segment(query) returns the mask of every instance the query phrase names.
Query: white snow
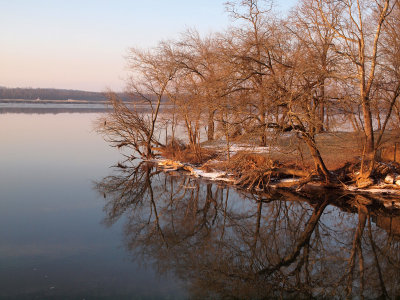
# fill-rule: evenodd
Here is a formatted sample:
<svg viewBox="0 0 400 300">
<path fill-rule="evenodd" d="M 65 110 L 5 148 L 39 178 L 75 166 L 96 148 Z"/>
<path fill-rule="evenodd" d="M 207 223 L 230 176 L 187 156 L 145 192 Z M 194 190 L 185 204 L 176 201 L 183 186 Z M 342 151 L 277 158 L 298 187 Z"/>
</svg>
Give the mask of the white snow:
<svg viewBox="0 0 400 300">
<path fill-rule="evenodd" d="M 198 169 L 193 169 L 192 175 L 196 176 L 197 177 L 201 177 L 205 178 L 209 180 L 218 181 L 233 182 L 233 179 L 230 179 L 226 177 L 228 175 L 224 172 L 206 172 L 202 170 Z"/>
<path fill-rule="evenodd" d="M 347 190 L 351 191 L 355 191 L 371 193 L 380 194 L 384 193 L 389 194 L 400 194 L 400 190 L 396 189 L 391 189 L 382 187 L 382 188 L 377 187 L 375 188 L 364 189 L 360 189 L 354 186 L 349 186 L 348 185 Z"/>
<path fill-rule="evenodd" d="M 363 191 L 371 193 L 382 193 L 395 194 L 399 194 L 399 192 L 400 191 L 396 190 L 381 188 L 373 188 L 369 189 L 360 189 L 357 191 Z"/>
<path fill-rule="evenodd" d="M 158 166 L 163 168 L 163 170 L 167 172 L 170 171 L 174 171 L 180 169 L 184 169 L 184 167 L 189 167 L 185 170 L 189 171 L 190 169 L 190 175 L 194 176 L 195 177 L 200 177 L 208 179 L 208 180 L 217 181 L 233 182 L 235 180 L 228 178 L 227 179 L 227 174 L 224 172 L 217 172 L 219 171 L 211 172 L 206 172 L 202 170 L 191 167 L 193 166 L 183 164 L 177 161 L 173 161 L 166 159 L 157 159 L 152 161 L 156 162 Z"/>
<path fill-rule="evenodd" d="M 400 208 L 400 203 L 396 202 L 392 202 L 384 201 L 383 204 L 386 208 Z"/>
<path fill-rule="evenodd" d="M 240 151 L 256 153 L 267 153 L 273 151 L 279 151 L 279 147 L 271 147 L 267 146 L 265 147 L 257 146 L 253 146 L 246 144 L 231 144 L 229 148 L 230 154 L 233 155 Z M 217 146 L 213 145 L 209 145 L 203 146 L 206 148 L 217 148 L 216 150 L 220 152 L 226 152 L 227 148 L 226 144 L 221 144 Z"/>
<path fill-rule="evenodd" d="M 285 178 L 287 179 L 282 179 L 278 182 L 283 183 L 288 183 L 297 182 L 301 179 L 297 178 Z"/>
<path fill-rule="evenodd" d="M 244 151 L 256 153 L 266 153 L 270 151 L 275 151 L 279 149 L 275 147 L 270 147 L 252 146 L 254 147 L 247 145 L 232 145 L 230 148 L 230 152 L 232 153 L 242 151 Z"/>
<path fill-rule="evenodd" d="M 389 174 L 385 177 L 384 182 L 388 184 L 393 184 L 393 182 L 394 182 L 397 175 L 398 174 Z"/>
</svg>

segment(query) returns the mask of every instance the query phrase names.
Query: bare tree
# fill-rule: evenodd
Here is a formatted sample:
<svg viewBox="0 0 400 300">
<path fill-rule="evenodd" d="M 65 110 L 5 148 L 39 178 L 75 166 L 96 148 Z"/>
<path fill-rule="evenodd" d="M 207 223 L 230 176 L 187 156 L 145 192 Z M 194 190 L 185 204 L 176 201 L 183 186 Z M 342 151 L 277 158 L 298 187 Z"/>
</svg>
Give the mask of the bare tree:
<svg viewBox="0 0 400 300">
<path fill-rule="evenodd" d="M 307 68 L 312 72 L 312 80 L 317 83 L 314 85 L 312 98 L 310 104 L 309 115 L 312 127 L 310 131 L 321 132 L 328 128 L 328 117 L 327 112 L 330 101 L 333 95 L 329 95 L 329 80 L 335 77 L 336 69 L 339 63 L 337 55 L 332 49 L 332 44 L 335 33 L 331 28 L 321 25 L 323 21 L 319 13 L 315 0 L 303 0 L 292 11 L 286 24 L 290 34 L 293 35 L 297 45 L 301 48 L 303 63 L 307 64 Z M 335 24 L 336 14 L 329 15 L 331 24 Z"/>
<path fill-rule="evenodd" d="M 317 3 L 320 14 L 323 19 L 325 25 L 334 31 L 336 37 L 334 41 L 335 51 L 341 55 L 345 63 L 353 65 L 352 74 L 342 74 L 347 78 L 353 79 L 354 86 L 358 86 L 358 102 L 362 108 L 363 126 L 365 141 L 363 162 L 358 179 L 359 186 L 362 186 L 371 184 L 371 176 L 374 170 L 375 160 L 375 143 L 371 102 L 373 87 L 375 83 L 378 66 L 379 65 L 380 51 L 379 44 L 383 36 L 382 32 L 394 5 L 398 1 L 382 0 L 373 2 L 360 0 L 355 1 L 351 0 L 341 1 L 324 1 L 318 0 Z M 338 16 L 334 24 L 330 18 L 333 14 Z"/>
<path fill-rule="evenodd" d="M 128 105 L 116 98 L 115 94 L 111 94 L 110 99 L 110 103 L 114 110 L 100 122 L 101 127 L 100 130 L 108 139 L 112 143 L 118 147 L 130 146 L 143 157 L 149 158 L 153 156 L 152 147 L 154 144 L 160 146 L 163 144 L 155 138 L 155 133 L 161 104 L 166 94 L 166 90 L 168 85 L 174 77 L 177 69 L 173 62 L 170 61 L 167 54 L 171 51 L 171 45 L 165 42 L 161 42 L 157 48 L 145 51 L 132 48 L 127 58 L 130 72 L 132 74 L 128 83 L 128 91 L 134 99 L 136 103 Z M 139 103 L 144 104 L 144 110 L 137 107 Z"/>
<path fill-rule="evenodd" d="M 174 58 L 181 70 L 186 76 L 190 76 L 192 79 L 191 83 L 196 86 L 197 95 L 196 100 L 197 106 L 203 106 L 205 111 L 207 130 L 207 139 L 210 141 L 214 139 L 214 117 L 216 110 L 215 104 L 220 96 L 219 89 L 221 78 L 218 74 L 221 67 L 221 61 L 217 52 L 217 41 L 215 37 L 211 36 L 202 38 L 198 32 L 194 30 L 188 30 L 183 34 L 181 39 L 176 42 L 178 50 Z M 190 90 L 194 90 L 192 85 Z"/>
<path fill-rule="evenodd" d="M 378 119 L 380 119 L 381 112 L 383 116 L 383 122 L 379 129 L 379 130 L 376 142 L 376 148 L 380 147 L 385 130 L 387 127 L 392 116 L 392 112 L 395 108 L 400 95 L 400 2 L 397 1 L 390 16 L 388 17 L 388 21 L 383 25 L 384 27 L 383 37 L 380 44 L 383 62 L 381 64 L 378 75 L 378 86 L 376 87 L 377 93 L 375 100 L 376 106 L 379 107 L 378 114 Z"/>
<path fill-rule="evenodd" d="M 150 131 L 146 144 L 147 150 L 146 156 L 148 157 L 152 156 L 151 145 L 160 109 L 160 106 L 166 91 L 168 85 L 174 77 L 177 69 L 174 63 L 170 61 L 166 55 L 170 50 L 170 44 L 163 42 L 152 52 L 139 50 L 132 48 L 129 56 L 128 57 L 128 62 L 133 74 L 128 87 L 132 92 L 138 94 L 147 104 L 151 108 Z"/>
<path fill-rule="evenodd" d="M 268 83 L 272 82 L 271 76 L 274 76 L 274 66 L 277 61 L 274 56 L 273 49 L 273 23 L 267 21 L 268 16 L 272 19 L 270 12 L 272 8 L 272 2 L 260 0 L 244 0 L 236 2 L 226 2 L 226 9 L 234 19 L 245 25 L 241 28 L 237 29 L 235 33 L 235 40 L 232 40 L 231 55 L 236 59 L 234 61 L 237 65 L 238 75 L 241 76 L 242 80 L 248 91 L 249 96 L 247 105 L 250 107 L 250 111 L 256 111 L 252 114 L 252 119 L 256 122 L 258 130 L 256 130 L 259 135 L 261 146 L 267 146 L 267 117 L 268 107 L 273 100 L 268 95 Z"/>
<path fill-rule="evenodd" d="M 98 122 L 97 129 L 111 145 L 118 148 L 125 147 L 132 149 L 134 153 L 142 157 L 149 157 L 151 154 L 151 144 L 159 146 L 163 146 L 163 144 L 154 137 L 154 127 L 152 131 L 153 124 L 149 119 L 147 112 L 137 108 L 135 103 L 124 103 L 115 93 L 109 93 L 109 103 L 112 107 L 112 111 L 99 119 Z"/>
</svg>

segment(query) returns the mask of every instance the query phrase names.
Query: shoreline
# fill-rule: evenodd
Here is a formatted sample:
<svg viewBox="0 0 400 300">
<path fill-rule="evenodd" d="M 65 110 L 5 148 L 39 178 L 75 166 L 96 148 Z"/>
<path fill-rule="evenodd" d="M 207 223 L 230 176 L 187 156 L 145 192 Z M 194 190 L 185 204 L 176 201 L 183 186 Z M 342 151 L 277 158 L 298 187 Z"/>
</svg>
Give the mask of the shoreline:
<svg viewBox="0 0 400 300">
<path fill-rule="evenodd" d="M 366 194 L 384 196 L 399 196 L 398 200 L 400 205 L 400 186 L 395 184 L 388 184 L 383 182 L 369 186 L 368 188 L 359 188 L 354 185 L 347 185 L 343 183 L 339 184 L 327 185 L 316 179 L 312 180 L 302 185 L 302 178 L 293 176 L 292 178 L 270 178 L 270 183 L 262 189 L 254 189 L 241 187 L 238 183 L 238 178 L 235 178 L 234 175 L 225 171 L 216 169 L 210 172 L 202 170 L 203 166 L 197 167 L 192 164 L 166 158 L 159 155 L 157 158 L 148 161 L 156 165 L 156 167 L 166 173 L 173 172 L 177 172 L 184 176 L 189 176 L 214 182 L 218 182 L 231 185 L 249 192 L 265 192 L 269 189 L 284 190 L 289 190 L 297 192 L 305 190 L 315 190 L 324 191 L 335 190 L 341 192 L 360 194 Z"/>
</svg>

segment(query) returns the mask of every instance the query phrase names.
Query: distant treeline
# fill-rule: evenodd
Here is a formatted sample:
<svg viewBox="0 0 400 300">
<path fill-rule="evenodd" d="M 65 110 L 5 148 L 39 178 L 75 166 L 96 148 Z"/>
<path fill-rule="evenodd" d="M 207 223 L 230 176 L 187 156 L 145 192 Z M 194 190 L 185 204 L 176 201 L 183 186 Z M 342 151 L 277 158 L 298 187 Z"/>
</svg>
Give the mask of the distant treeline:
<svg viewBox="0 0 400 300">
<path fill-rule="evenodd" d="M 31 99 L 33 100 L 39 98 L 42 100 L 66 100 L 70 99 L 77 100 L 100 101 L 106 101 L 107 97 L 106 93 L 95 92 L 76 90 L 59 89 L 41 88 L 10 88 L 0 87 L 0 99 L 23 99 L 27 100 Z M 131 99 L 127 94 L 123 93 L 119 93 L 118 96 L 125 101 Z"/>
</svg>

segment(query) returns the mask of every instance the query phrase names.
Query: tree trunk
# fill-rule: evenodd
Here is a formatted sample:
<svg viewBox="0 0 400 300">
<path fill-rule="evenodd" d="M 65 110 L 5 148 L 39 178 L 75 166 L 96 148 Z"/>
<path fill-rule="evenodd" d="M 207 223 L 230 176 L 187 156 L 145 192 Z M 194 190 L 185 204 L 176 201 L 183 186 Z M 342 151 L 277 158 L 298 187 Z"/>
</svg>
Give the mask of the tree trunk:
<svg viewBox="0 0 400 300">
<path fill-rule="evenodd" d="M 215 110 L 214 110 L 211 108 L 209 108 L 208 115 L 208 122 L 207 137 L 208 141 L 213 141 L 214 139 L 215 126 L 214 125 L 214 118 Z"/>
<path fill-rule="evenodd" d="M 366 178 L 370 177 L 372 173 L 374 168 L 375 158 L 375 148 L 374 135 L 372 121 L 372 115 L 370 107 L 369 99 L 364 96 L 362 104 L 364 120 L 365 146 L 363 157 L 363 168 L 360 173 L 362 178 Z"/>
<path fill-rule="evenodd" d="M 316 170 L 318 174 L 324 177 L 326 182 L 330 182 L 331 178 L 330 173 L 325 164 L 317 147 L 316 146 L 314 138 L 312 138 L 306 134 L 303 134 L 303 139 L 307 145 L 309 149 L 311 155 L 314 161 L 315 167 Z"/>
<path fill-rule="evenodd" d="M 318 114 L 319 114 L 318 118 L 318 122 L 316 128 L 316 133 L 319 133 L 324 132 L 325 128 L 324 129 L 325 115 L 325 110 L 324 103 L 320 103 L 319 110 Z"/>
<path fill-rule="evenodd" d="M 260 118 L 261 135 L 260 138 L 260 146 L 265 147 L 267 146 L 266 130 L 267 126 L 266 122 L 265 109 L 264 105 L 262 105 L 262 106 L 259 118 Z"/>
<path fill-rule="evenodd" d="M 150 132 L 147 138 L 147 145 L 146 143 L 147 149 L 146 158 L 149 158 L 153 156 L 151 145 L 155 129 L 156 122 L 158 117 L 159 109 L 160 109 L 161 101 L 162 94 L 158 96 L 158 98 L 155 111 L 152 114 L 152 120 L 151 125 Z"/>
</svg>

